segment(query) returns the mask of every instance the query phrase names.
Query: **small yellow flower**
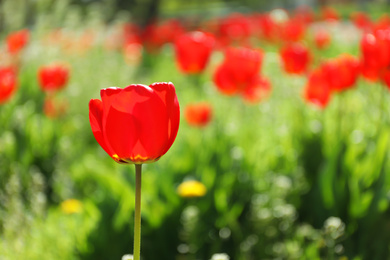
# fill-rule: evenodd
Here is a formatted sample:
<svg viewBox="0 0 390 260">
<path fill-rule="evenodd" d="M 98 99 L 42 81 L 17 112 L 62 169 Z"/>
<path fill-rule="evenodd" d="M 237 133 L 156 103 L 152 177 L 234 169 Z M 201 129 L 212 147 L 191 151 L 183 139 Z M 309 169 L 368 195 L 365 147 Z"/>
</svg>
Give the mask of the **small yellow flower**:
<svg viewBox="0 0 390 260">
<path fill-rule="evenodd" d="M 78 213 L 82 211 L 82 202 L 76 199 L 68 199 L 64 201 L 63 201 L 60 206 L 61 206 L 61 209 L 64 213 L 69 214 Z"/>
<path fill-rule="evenodd" d="M 179 185 L 177 190 L 179 195 L 182 197 L 201 197 L 205 195 L 206 193 L 206 188 L 204 184 L 198 181 L 194 180 L 190 180 L 182 182 L 180 185 Z"/>
</svg>

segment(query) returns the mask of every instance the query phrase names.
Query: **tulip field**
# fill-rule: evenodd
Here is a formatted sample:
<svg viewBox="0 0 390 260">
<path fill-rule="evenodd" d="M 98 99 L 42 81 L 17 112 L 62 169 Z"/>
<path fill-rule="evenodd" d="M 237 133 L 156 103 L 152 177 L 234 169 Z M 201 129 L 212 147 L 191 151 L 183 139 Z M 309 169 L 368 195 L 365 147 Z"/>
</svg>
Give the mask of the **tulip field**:
<svg viewBox="0 0 390 260">
<path fill-rule="evenodd" d="M 146 25 L 136 23 L 128 13 L 120 13 L 108 22 L 104 20 L 103 4 L 70 5 L 68 1 L 53 1 L 49 8 L 43 0 L 37 0 L 34 21 L 4 12 L 16 8 L 10 1 L 0 2 L 0 50 L 0 260 L 229 260 L 295 259 L 390 260 L 390 26 L 389 7 L 378 5 L 363 12 L 354 6 L 302 6 L 287 10 L 280 8 L 239 13 L 232 10 L 219 15 L 199 17 L 162 16 Z"/>
</svg>

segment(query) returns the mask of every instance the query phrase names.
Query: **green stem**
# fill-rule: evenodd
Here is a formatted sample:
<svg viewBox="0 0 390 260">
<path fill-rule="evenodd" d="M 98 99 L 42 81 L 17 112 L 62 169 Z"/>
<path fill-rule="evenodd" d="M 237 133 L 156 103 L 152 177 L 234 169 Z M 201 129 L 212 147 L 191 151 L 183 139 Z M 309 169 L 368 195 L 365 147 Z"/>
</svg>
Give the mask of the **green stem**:
<svg viewBox="0 0 390 260">
<path fill-rule="evenodd" d="M 140 260 L 141 237 L 141 186 L 142 168 L 142 164 L 135 164 L 136 174 L 136 183 L 135 202 L 135 206 L 134 227 L 134 243 L 133 256 L 133 260 Z"/>
</svg>

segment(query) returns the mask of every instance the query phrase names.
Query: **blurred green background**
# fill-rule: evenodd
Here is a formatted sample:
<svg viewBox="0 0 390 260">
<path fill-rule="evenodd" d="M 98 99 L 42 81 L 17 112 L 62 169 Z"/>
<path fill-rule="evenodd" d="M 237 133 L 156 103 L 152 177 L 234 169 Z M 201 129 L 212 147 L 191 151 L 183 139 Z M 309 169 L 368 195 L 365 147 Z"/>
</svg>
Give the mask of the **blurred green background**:
<svg viewBox="0 0 390 260">
<path fill-rule="evenodd" d="M 62 259 L 105 260 L 119 259 L 132 251 L 135 170 L 130 166 L 118 165 L 103 151 L 93 137 L 88 118 L 88 103 L 91 98 L 99 98 L 99 89 L 111 86 L 124 87 L 133 83 L 149 84 L 161 81 L 174 82 L 182 112 L 188 103 L 207 100 L 213 107 L 213 119 L 204 129 L 188 126 L 182 114 L 178 136 L 171 149 L 158 162 L 143 166 L 142 215 L 142 259 L 186 260 L 209 259 L 216 253 L 226 253 L 232 260 L 285 259 L 390 259 L 389 92 L 383 85 L 359 79 L 354 89 L 334 97 L 326 109 L 320 110 L 305 103 L 301 94 L 306 81 L 306 77 L 285 74 L 281 69 L 277 45 L 256 38 L 253 45 L 265 51 L 262 73 L 270 79 L 273 87 L 271 96 L 259 104 L 247 105 L 238 97 L 227 97 L 218 92 L 212 80 L 215 68 L 223 59 L 222 51 L 215 51 L 205 72 L 197 78 L 181 74 L 176 65 L 172 44 L 165 44 L 159 53 L 142 52 L 142 59 L 129 62 L 121 48 L 107 49 L 105 40 L 114 38 L 118 29 L 125 22 L 134 22 L 142 26 L 154 19 L 179 18 L 207 19 L 235 12 L 267 12 L 275 8 L 294 8 L 302 4 L 309 4 L 317 14 L 322 5 L 336 2 L 296 1 L 191 1 L 165 0 L 134 1 L 2 0 L 0 4 L 0 28 L 1 52 L 5 53 L 5 38 L 11 32 L 25 28 L 30 29 L 30 41 L 19 58 L 18 90 L 8 103 L 0 105 L 0 260 Z M 345 52 L 359 55 L 359 33 L 355 41 L 342 38 L 350 13 L 363 9 L 374 21 L 390 9 L 385 1 L 347 1 L 334 5 L 344 21 L 331 26 L 333 40 L 329 48 L 318 54 L 323 60 Z M 66 88 L 56 96 L 68 104 L 66 113 L 55 118 L 48 117 L 43 110 L 45 95 L 39 88 L 37 73 L 40 66 L 55 61 L 66 62 L 70 67 L 70 79 Z M 186 179 L 196 179 L 208 188 L 205 197 L 183 198 L 177 194 L 177 186 Z M 62 203 L 69 199 L 77 199 L 77 203 L 67 207 Z M 60 29 L 64 37 L 52 33 Z"/>
</svg>

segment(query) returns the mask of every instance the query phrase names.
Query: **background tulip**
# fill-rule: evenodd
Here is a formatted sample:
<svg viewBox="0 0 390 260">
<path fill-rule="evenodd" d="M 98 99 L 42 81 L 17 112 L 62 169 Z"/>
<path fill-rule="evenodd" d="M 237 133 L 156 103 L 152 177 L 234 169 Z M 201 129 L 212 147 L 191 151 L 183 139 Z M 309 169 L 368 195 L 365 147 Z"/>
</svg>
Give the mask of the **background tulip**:
<svg viewBox="0 0 390 260">
<path fill-rule="evenodd" d="M 43 66 L 39 69 L 38 76 L 41 89 L 44 91 L 56 91 L 64 88 L 66 85 L 68 81 L 69 77 L 69 70 L 66 66 L 58 64 L 54 64 L 50 65 Z"/>
<path fill-rule="evenodd" d="M 219 90 L 223 93 L 228 95 L 232 95 L 240 92 L 244 90 L 248 85 L 252 83 L 257 76 L 260 71 L 262 63 L 263 55 L 262 51 L 258 50 L 254 50 L 247 48 L 228 48 L 225 53 L 225 59 L 221 65 L 217 69 L 214 75 L 214 82 Z"/>
<path fill-rule="evenodd" d="M 215 39 L 211 34 L 207 34 L 199 31 L 191 32 L 179 36 L 175 43 L 175 47 L 176 59 L 178 66 L 183 73 L 195 74 L 200 73 L 204 70 L 207 64 L 213 48 L 215 43 Z"/>
<path fill-rule="evenodd" d="M 175 139 L 178 131 L 180 110 L 173 83 L 155 83 L 148 86 L 139 84 L 130 86 L 123 88 L 109 88 L 101 90 L 101 96 L 102 100 L 96 99 L 92 99 L 89 104 L 89 115 L 91 127 L 95 138 L 105 151 L 118 163 L 136 164 L 147 163 L 156 161 L 169 150 Z"/>
<path fill-rule="evenodd" d="M 360 64 L 359 60 L 355 57 L 351 55 L 347 54 L 343 54 L 336 58 L 330 60 L 326 62 L 322 65 L 322 68 L 327 75 L 328 82 L 332 91 L 337 91 L 339 92 L 350 88 L 354 86 L 360 73 Z"/>
<path fill-rule="evenodd" d="M 257 76 L 251 84 L 247 86 L 247 87 L 243 92 L 243 97 L 245 101 L 252 104 L 257 103 L 261 101 L 270 95 L 271 91 L 271 84 L 269 80 L 266 77 L 262 76 L 263 77 Z"/>
<path fill-rule="evenodd" d="M 25 46 L 27 43 L 29 39 L 29 31 L 26 29 L 18 31 L 12 33 L 8 35 L 6 39 L 8 51 L 13 54 L 15 54 L 22 50 Z"/>
<path fill-rule="evenodd" d="M 319 30 L 315 32 L 314 39 L 315 44 L 318 49 L 323 49 L 329 46 L 331 39 L 330 35 L 327 31 L 323 30 Z"/>
<path fill-rule="evenodd" d="M 299 43 L 294 43 L 286 45 L 280 52 L 280 54 L 282 61 L 284 70 L 288 73 L 299 74 L 300 74 L 305 72 L 310 61 L 310 55 L 308 50 L 303 44 Z"/>
<path fill-rule="evenodd" d="M 360 44 L 361 49 L 362 59 L 363 76 L 369 79 L 374 80 L 380 77 L 386 67 L 390 65 L 390 43 L 389 39 L 390 29 L 386 31 L 381 31 L 374 34 L 365 34 L 362 38 Z"/>
<path fill-rule="evenodd" d="M 199 102 L 201 103 L 191 104 L 187 105 L 185 109 L 185 116 L 186 120 L 189 125 L 201 127 L 207 125 L 210 121 L 212 117 L 212 108 L 210 104 L 206 102 Z"/>
<path fill-rule="evenodd" d="M 15 69 L 11 67 L 3 67 L 5 68 L 0 68 L 0 104 L 6 102 L 12 95 L 16 89 L 17 82 L 16 73 Z"/>
<path fill-rule="evenodd" d="M 310 73 L 308 77 L 308 81 L 304 90 L 304 98 L 305 98 L 307 102 L 311 103 L 321 108 L 325 108 L 329 102 L 331 94 L 331 90 L 326 75 L 323 70 L 322 71 L 321 68 L 315 70 Z"/>
</svg>

